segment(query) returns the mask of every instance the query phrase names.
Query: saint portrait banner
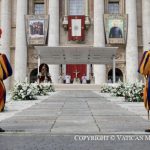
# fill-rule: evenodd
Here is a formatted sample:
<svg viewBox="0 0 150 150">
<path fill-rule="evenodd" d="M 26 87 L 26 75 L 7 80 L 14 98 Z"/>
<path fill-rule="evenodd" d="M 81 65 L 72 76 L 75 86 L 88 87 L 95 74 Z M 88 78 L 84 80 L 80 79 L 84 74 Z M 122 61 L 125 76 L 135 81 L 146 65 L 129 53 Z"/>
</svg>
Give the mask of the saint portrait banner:
<svg viewBox="0 0 150 150">
<path fill-rule="evenodd" d="M 126 43 L 127 31 L 127 15 L 113 14 L 104 14 L 104 18 L 105 30 L 106 39 L 108 44 L 124 44 Z"/>
<path fill-rule="evenodd" d="M 28 45 L 45 45 L 48 29 L 48 22 L 49 18 L 48 15 L 27 15 L 25 16 L 26 20 L 26 33 Z"/>
<path fill-rule="evenodd" d="M 83 41 L 85 37 L 84 32 L 85 27 L 84 29 L 85 21 L 85 16 L 68 16 L 68 40 L 71 41 L 69 40 L 74 40 Z"/>
</svg>

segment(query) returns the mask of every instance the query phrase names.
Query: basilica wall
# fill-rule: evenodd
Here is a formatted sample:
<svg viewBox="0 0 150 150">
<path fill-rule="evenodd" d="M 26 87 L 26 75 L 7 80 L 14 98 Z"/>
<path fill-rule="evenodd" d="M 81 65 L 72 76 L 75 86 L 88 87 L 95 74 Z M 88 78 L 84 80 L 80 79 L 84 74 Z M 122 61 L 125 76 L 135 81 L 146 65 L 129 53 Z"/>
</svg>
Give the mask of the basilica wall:
<svg viewBox="0 0 150 150">
<path fill-rule="evenodd" d="M 60 2 L 60 45 L 79 45 L 77 46 L 84 45 L 93 45 L 93 37 L 94 39 L 93 34 L 94 31 L 93 26 L 93 0 L 89 0 L 89 11 L 90 25 L 88 29 L 86 30 L 85 31 L 85 40 L 83 41 L 69 41 L 68 38 L 68 30 L 65 30 L 63 27 L 63 19 L 65 12 L 64 13 L 65 9 L 65 1 L 63 0 L 61 1 Z"/>
<path fill-rule="evenodd" d="M 60 33 L 59 31 L 60 37 L 60 46 L 73 45 L 84 46 L 93 45 L 94 41 L 94 35 L 93 37 L 94 29 L 94 22 L 93 18 L 94 14 L 93 10 L 94 10 L 93 6 L 94 0 L 89 0 L 89 14 L 90 24 L 86 30 L 85 31 L 85 40 L 83 41 L 69 41 L 68 38 L 68 30 L 65 29 L 63 25 L 63 21 L 65 12 L 65 0 L 60 0 L 60 17 L 59 21 L 60 25 Z M 14 69 L 15 48 L 16 32 L 16 8 L 17 0 L 12 0 L 11 11 L 12 12 L 11 15 L 11 46 L 10 45 L 11 51 L 11 63 Z M 123 79 L 125 82 L 126 72 L 126 52 L 125 54 L 126 45 L 116 44 L 114 45 L 106 44 L 106 46 L 115 46 L 119 47 L 117 51 L 116 64 L 116 68 L 120 69 L 123 74 Z M 137 7 L 136 5 L 137 11 L 137 23 L 138 49 L 139 53 L 138 54 L 139 60 L 140 60 L 143 50 L 142 31 L 142 2 L 141 0 L 137 0 Z M 28 71 L 28 76 L 29 76 L 31 71 L 36 68 L 37 68 L 37 52 L 34 48 L 33 46 L 28 46 L 28 59 L 27 63 Z M 33 0 L 29 0 L 28 3 L 28 14 L 33 14 Z M 48 14 L 48 4 L 49 0 L 41 0 L 36 0 L 36 2 L 42 2 L 44 1 L 45 5 L 44 6 L 45 14 Z M 125 7 L 124 0 L 121 0 L 122 4 L 120 7 L 120 9 L 121 13 L 125 13 Z M 108 76 L 108 73 L 112 68 L 111 64 L 106 66 L 107 70 L 106 71 Z M 105 13 L 107 13 L 107 4 L 108 0 L 105 0 Z M 1 5 L 1 0 L 0 2 L 0 7 Z M 129 34 L 131 33 L 126 33 Z M 0 21 L 1 23 L 1 19 Z"/>
</svg>

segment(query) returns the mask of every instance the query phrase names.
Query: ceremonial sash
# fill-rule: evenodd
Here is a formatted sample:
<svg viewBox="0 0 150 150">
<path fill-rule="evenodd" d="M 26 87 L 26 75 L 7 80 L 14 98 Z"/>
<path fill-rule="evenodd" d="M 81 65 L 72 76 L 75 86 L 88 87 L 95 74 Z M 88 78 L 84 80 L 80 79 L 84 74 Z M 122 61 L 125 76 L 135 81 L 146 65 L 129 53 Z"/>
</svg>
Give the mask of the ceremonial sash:
<svg viewBox="0 0 150 150">
<path fill-rule="evenodd" d="M 4 80 L 8 77 L 12 75 L 12 69 L 10 64 L 5 54 L 0 54 L 0 80 Z"/>
</svg>

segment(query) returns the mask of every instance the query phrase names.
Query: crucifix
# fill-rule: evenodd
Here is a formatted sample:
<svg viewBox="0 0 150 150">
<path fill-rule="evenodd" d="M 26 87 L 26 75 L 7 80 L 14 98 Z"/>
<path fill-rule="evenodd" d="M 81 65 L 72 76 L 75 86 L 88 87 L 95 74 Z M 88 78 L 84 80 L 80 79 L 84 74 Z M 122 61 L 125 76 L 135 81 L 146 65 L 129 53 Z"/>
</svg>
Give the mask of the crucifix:
<svg viewBox="0 0 150 150">
<path fill-rule="evenodd" d="M 77 79 L 77 76 L 79 73 L 77 70 L 73 73 L 75 73 Z"/>
</svg>

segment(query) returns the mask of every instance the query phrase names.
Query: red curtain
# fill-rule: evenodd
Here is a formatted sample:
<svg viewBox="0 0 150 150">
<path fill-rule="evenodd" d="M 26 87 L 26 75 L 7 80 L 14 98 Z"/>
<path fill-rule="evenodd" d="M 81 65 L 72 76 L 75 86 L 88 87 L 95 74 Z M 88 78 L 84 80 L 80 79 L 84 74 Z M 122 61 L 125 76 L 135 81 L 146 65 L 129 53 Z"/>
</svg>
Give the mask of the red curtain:
<svg viewBox="0 0 150 150">
<path fill-rule="evenodd" d="M 78 65 L 74 64 L 67 64 L 66 67 L 66 73 L 67 75 L 71 75 L 71 79 L 74 79 L 76 76 L 77 75 L 73 72 L 78 71 L 79 73 L 78 74 L 78 78 L 82 79 L 80 78 L 85 74 L 86 75 L 87 66 L 86 68 L 87 65 L 85 64 L 76 64 Z"/>
</svg>

